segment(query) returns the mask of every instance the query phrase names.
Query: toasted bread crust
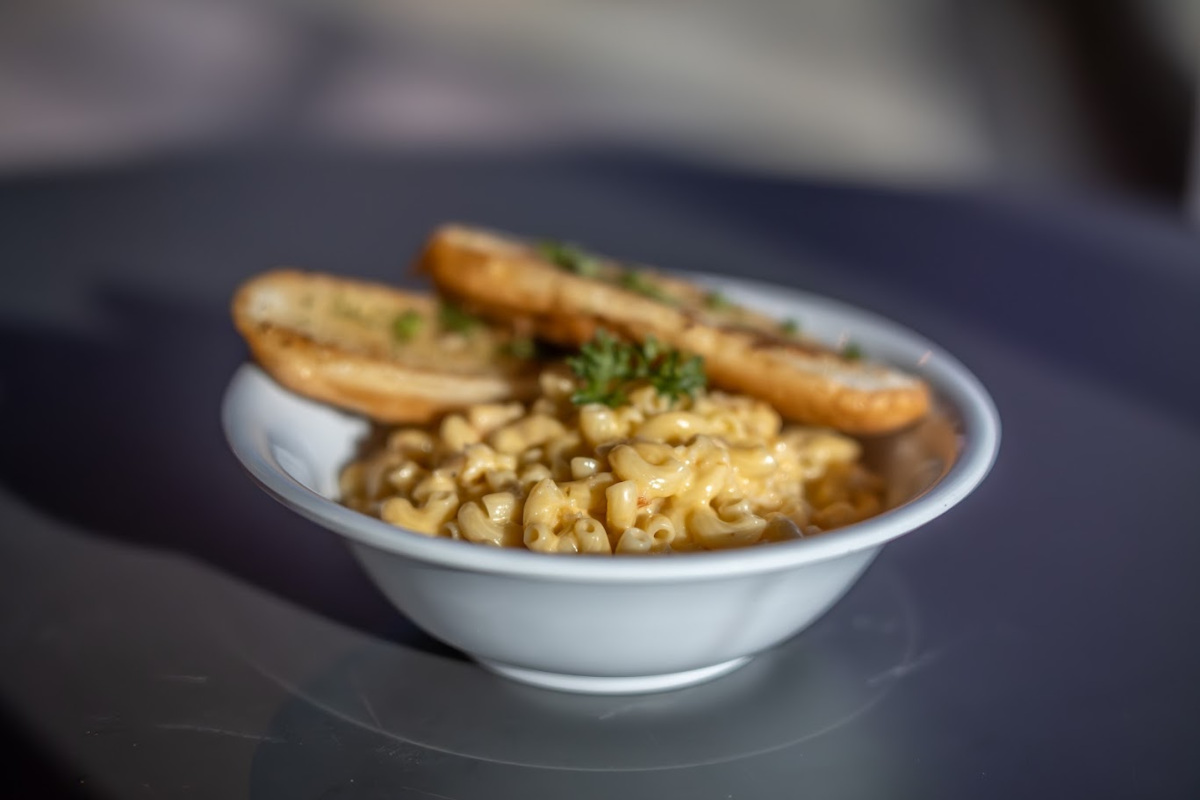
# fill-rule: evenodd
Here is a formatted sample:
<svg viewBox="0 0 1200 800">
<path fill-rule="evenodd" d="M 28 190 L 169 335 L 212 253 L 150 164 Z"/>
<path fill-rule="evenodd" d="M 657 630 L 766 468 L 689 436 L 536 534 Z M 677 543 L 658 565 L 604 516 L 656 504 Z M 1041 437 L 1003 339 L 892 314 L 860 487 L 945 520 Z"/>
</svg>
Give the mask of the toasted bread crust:
<svg viewBox="0 0 1200 800">
<path fill-rule="evenodd" d="M 536 392 L 536 364 L 495 355 L 506 340 L 505 333 L 483 327 L 470 333 L 468 341 L 436 333 L 436 300 L 365 282 L 292 270 L 276 270 L 246 281 L 233 296 L 232 311 L 235 326 L 245 339 L 255 360 L 280 383 L 299 393 L 385 423 L 427 422 L 451 410 L 475 404 L 527 398 Z M 396 316 L 408 312 L 418 314 L 425 330 L 408 342 L 393 342 L 389 326 Z M 341 303 L 351 316 L 341 320 L 329 311 Z"/>
<path fill-rule="evenodd" d="M 440 291 L 477 312 L 497 320 L 528 325 L 540 336 L 565 346 L 578 346 L 591 338 L 598 326 L 640 342 L 651 335 L 670 345 L 702 356 L 712 384 L 771 402 L 786 418 L 809 424 L 824 425 L 855 434 L 877 434 L 896 430 L 921 418 L 930 408 L 929 388 L 921 380 L 886 366 L 849 360 L 833 352 L 777 335 L 778 323 L 754 314 L 743 314 L 736 325 L 724 324 L 697 307 L 704 291 L 676 279 L 655 276 L 656 283 L 670 289 L 678 303 L 669 304 L 605 280 L 572 274 L 544 260 L 526 243 L 501 235 L 457 225 L 444 226 L 432 234 L 417 267 L 430 275 Z"/>
</svg>

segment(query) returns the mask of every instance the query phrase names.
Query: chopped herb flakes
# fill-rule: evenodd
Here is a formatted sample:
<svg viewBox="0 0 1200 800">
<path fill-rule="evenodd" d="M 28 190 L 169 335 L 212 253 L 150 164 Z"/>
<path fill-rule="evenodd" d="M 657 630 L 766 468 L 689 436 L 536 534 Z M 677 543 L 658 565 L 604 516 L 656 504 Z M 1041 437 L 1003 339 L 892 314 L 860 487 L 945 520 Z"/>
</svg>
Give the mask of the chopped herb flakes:
<svg viewBox="0 0 1200 800">
<path fill-rule="evenodd" d="M 668 294 L 652 279 L 643 272 L 636 270 L 628 270 L 623 272 L 618 280 L 618 284 L 624 288 L 654 300 L 673 305 L 677 302 Z"/>
<path fill-rule="evenodd" d="M 606 273 L 602 268 L 604 260 L 574 244 L 550 240 L 537 243 L 535 250 L 545 260 L 568 272 L 582 277 L 603 280 L 662 303 L 677 305 L 677 300 L 668 294 L 658 283 L 641 271 L 634 269 L 624 269 L 615 277 Z M 718 292 L 716 302 L 723 301 Z"/>
<path fill-rule="evenodd" d="M 647 383 L 655 388 L 658 394 L 674 402 L 685 395 L 692 396 L 706 384 L 702 358 L 694 356 L 689 357 L 677 350 L 663 347 L 653 336 L 640 345 L 621 342 L 606 331 L 600 330 L 592 341 L 582 346 L 579 355 L 567 359 L 567 363 L 582 383 L 571 399 L 577 406 L 595 402 L 615 407 L 628 403 L 628 392 L 639 383 Z"/>
<path fill-rule="evenodd" d="M 863 352 L 860 346 L 856 343 L 852 341 L 846 343 L 841 352 L 842 358 L 852 361 L 862 360 L 863 356 Z"/>
<path fill-rule="evenodd" d="M 597 277 L 600 272 L 598 259 L 574 244 L 551 241 L 543 241 L 537 245 L 537 251 L 544 258 L 564 270 L 583 277 Z"/>
<path fill-rule="evenodd" d="M 706 294 L 704 300 L 704 304 L 708 309 L 716 311 L 726 311 L 732 309 L 734 306 L 732 302 L 720 292 L 715 290 Z"/>
<path fill-rule="evenodd" d="M 411 341 L 419 332 L 423 323 L 423 318 L 420 313 L 412 308 L 396 315 L 392 321 L 391 330 L 393 339 L 398 343 L 405 343 Z"/>
<path fill-rule="evenodd" d="M 703 365 L 703 359 L 698 356 L 686 357 L 678 350 L 672 349 L 665 352 L 657 362 L 652 363 L 648 379 L 659 395 L 674 401 L 685 395 L 692 396 L 706 385 L 706 377 Z"/>
<path fill-rule="evenodd" d="M 800 332 L 801 327 L 798 321 L 794 319 L 786 319 L 781 322 L 779 328 L 780 332 L 786 336 L 795 336 Z"/>
<path fill-rule="evenodd" d="M 350 302 L 344 297 L 340 295 L 334 295 L 330 302 L 330 312 L 337 317 L 363 325 L 369 325 L 371 320 L 362 308 Z"/>
<path fill-rule="evenodd" d="M 537 355 L 537 344 L 533 339 L 525 337 L 516 337 L 502 344 L 499 349 L 501 354 L 510 357 L 523 360 L 529 360 L 534 359 Z"/>
<path fill-rule="evenodd" d="M 482 324 L 480 319 L 470 314 L 459 307 L 444 300 L 439 307 L 439 323 L 442 330 L 455 333 L 467 333 Z"/>
</svg>

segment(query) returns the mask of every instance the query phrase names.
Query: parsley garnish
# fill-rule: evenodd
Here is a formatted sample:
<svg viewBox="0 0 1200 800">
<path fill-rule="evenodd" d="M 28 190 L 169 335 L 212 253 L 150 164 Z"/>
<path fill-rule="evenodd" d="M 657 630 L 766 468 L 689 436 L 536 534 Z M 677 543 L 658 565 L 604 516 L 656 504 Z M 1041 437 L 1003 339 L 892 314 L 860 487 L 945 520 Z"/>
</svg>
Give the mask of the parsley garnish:
<svg viewBox="0 0 1200 800">
<path fill-rule="evenodd" d="M 677 302 L 655 282 L 644 273 L 637 270 L 625 270 L 618 280 L 618 284 L 624 288 L 654 300 L 668 304 L 673 305 Z"/>
<path fill-rule="evenodd" d="M 704 301 L 705 306 L 711 310 L 722 311 L 733 308 L 733 304 L 724 294 L 719 291 L 714 290 L 706 294 Z"/>
<path fill-rule="evenodd" d="M 624 404 L 627 400 L 623 386 L 632 379 L 634 374 L 633 347 L 620 342 L 604 330 L 599 330 L 591 342 L 581 346 L 579 355 L 567 359 L 567 364 L 583 384 L 571 397 L 572 404 L 581 405 L 592 403 L 601 403 L 614 407 Z"/>
<path fill-rule="evenodd" d="M 544 259 L 566 271 L 585 278 L 601 279 L 660 302 L 677 306 L 677 300 L 671 296 L 656 282 L 639 270 L 627 269 L 614 278 L 604 275 L 602 269 L 602 259 L 571 243 L 547 240 L 536 244 L 536 251 Z"/>
<path fill-rule="evenodd" d="M 396 315 L 393 320 L 391 330 L 393 338 L 397 343 L 404 343 L 412 340 L 421 329 L 423 322 L 422 314 L 414 309 L 410 309 Z"/>
<path fill-rule="evenodd" d="M 544 241 L 537 244 L 537 250 L 542 257 L 564 270 L 585 277 L 597 277 L 599 273 L 599 260 L 576 245 L 564 242 Z"/>
<path fill-rule="evenodd" d="M 334 295 L 331 301 L 330 310 L 334 315 L 361 325 L 369 325 L 371 321 L 362 308 L 350 302 L 343 295 Z"/>
<path fill-rule="evenodd" d="M 706 378 L 702 358 L 698 356 L 686 357 L 678 350 L 670 349 L 657 362 L 652 364 L 649 381 L 659 395 L 674 401 L 685 395 L 692 396 L 706 385 Z"/>
<path fill-rule="evenodd" d="M 786 319 L 780 323 L 779 329 L 782 334 L 786 336 L 794 336 L 798 334 L 800 330 L 800 325 L 798 321 L 794 319 Z"/>
<path fill-rule="evenodd" d="M 857 343 L 850 341 L 845 344 L 841 351 L 841 357 L 847 360 L 852 361 L 861 360 L 864 355 L 862 349 Z"/>
<path fill-rule="evenodd" d="M 567 364 L 581 381 L 581 387 L 570 397 L 573 404 L 601 403 L 615 408 L 628 402 L 628 393 L 636 384 L 644 382 L 654 387 L 657 393 L 673 402 L 685 395 L 692 396 L 706 384 L 702 358 L 698 356 L 687 357 L 678 350 L 663 347 L 653 336 L 640 345 L 621 342 L 606 331 L 601 329 L 592 340 L 581 347 L 579 355 L 567 359 Z"/>
<path fill-rule="evenodd" d="M 463 310 L 458 306 L 443 300 L 439 309 L 439 324 L 443 330 L 456 333 L 467 333 L 481 324 L 479 319 Z"/>
<path fill-rule="evenodd" d="M 524 360 L 530 360 L 536 357 L 537 353 L 537 344 L 533 339 L 526 337 L 516 337 L 504 343 L 500 347 L 501 354 L 514 358 Z"/>
</svg>

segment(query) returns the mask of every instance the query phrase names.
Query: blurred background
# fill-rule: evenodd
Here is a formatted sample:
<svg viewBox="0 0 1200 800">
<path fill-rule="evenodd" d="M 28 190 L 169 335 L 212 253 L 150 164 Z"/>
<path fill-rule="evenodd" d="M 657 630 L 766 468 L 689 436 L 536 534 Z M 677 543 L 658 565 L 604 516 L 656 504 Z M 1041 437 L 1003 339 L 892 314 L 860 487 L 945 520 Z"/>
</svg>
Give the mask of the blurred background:
<svg viewBox="0 0 1200 800">
<path fill-rule="evenodd" d="M 421 152 L 633 149 L 737 168 L 826 179 L 911 184 L 997 183 L 1052 190 L 1113 193 L 1183 209 L 1190 203 L 1194 131 L 1200 3 L 1184 0 L 756 0 L 736 3 L 713 0 L 343 0 L 8 0 L 0 4 L 0 175 L 150 158 L 197 149 L 288 144 Z"/>
<path fill-rule="evenodd" d="M 702 166 L 796 180 L 799 190 L 775 193 L 758 181 L 710 207 L 684 209 L 679 220 L 740 213 L 738 220 L 677 246 L 678 230 L 657 223 L 687 191 L 718 191 L 737 182 L 676 179 L 670 191 L 584 228 L 598 242 L 622 242 L 661 264 L 774 279 L 794 268 L 792 283 L 891 315 L 958 349 L 994 390 L 1006 416 L 1006 457 L 991 486 L 1049 509 L 1029 536 L 1058 531 L 1040 560 L 1000 547 L 1008 535 L 966 541 L 930 562 L 940 579 L 921 587 L 927 600 L 957 593 L 972 577 L 966 551 L 975 553 L 980 599 L 1005 582 L 1022 586 L 1015 613 L 1040 639 L 1006 635 L 1006 645 L 1062 658 L 998 684 L 997 720 L 1021 727 L 1014 751 L 1001 734 L 963 740 L 970 753 L 951 772 L 991 759 L 1030 758 L 1029 720 L 1047 723 L 1038 735 L 1077 744 L 1069 758 L 1033 759 L 1032 781 L 1118 753 L 1150 766 L 1129 774 L 1140 785 L 1189 741 L 1168 711 L 1193 722 L 1185 672 L 1194 659 L 1167 643 L 1172 619 L 1152 609 L 1189 607 L 1177 592 L 1191 550 L 1147 548 L 1076 566 L 1075 532 L 1120 545 L 1122 526 L 1174 534 L 1195 481 L 1171 459 L 1200 405 L 1196 373 L 1176 347 L 1197 339 L 1193 230 L 1171 217 L 1200 218 L 1200 128 L 1196 123 L 1200 0 L 201 0 L 0 0 L 0 373 L 2 497 L 12 489 L 65 526 L 185 552 L 328 616 L 393 618 L 333 541 L 286 526 L 251 504 L 231 525 L 224 508 L 258 492 L 233 469 L 213 412 L 232 365 L 245 356 L 224 310 L 233 285 L 253 272 L 281 262 L 378 279 L 396 272 L 396 200 L 431 224 L 450 206 L 469 219 L 526 221 L 525 231 L 557 235 L 654 182 L 627 180 L 556 213 L 554 202 L 601 166 L 557 179 L 555 152 L 629 153 Z M 143 653 L 174 653 L 135 619 L 97 663 L 47 662 L 44 694 L 0 696 L 0 762 L 7 796 L 48 796 L 41 788 L 73 773 L 42 758 L 9 708 L 63 708 L 77 697 L 54 686 L 55 675 L 77 675 L 138 705 Z M 1040 237 L 1041 204 L 1010 213 L 961 207 L 958 193 L 829 192 L 822 182 L 922 189 L 973 186 L 1146 205 L 1156 226 L 1142 227 L 1119 215 L 1056 213 Z M 223 763 L 160 743 L 133 751 L 118 737 L 83 738 L 74 730 L 48 747 L 57 758 L 84 751 L 115 780 L 135 776 L 159 752 L 163 774 Z M 1128 506 L 1126 492 L 1072 506 L 1130 463 L 1169 500 Z M 481 177 L 479 198 L 453 185 L 436 204 L 419 192 L 454 171 L 455 157 L 505 167 Z M 57 527 L 48 542 L 14 529 L 16 555 L 0 558 L 17 575 L 60 545 Z M 71 596 L 49 581 L 63 599 L 39 614 L 92 620 L 93 581 Z M 940 610 L 941 635 L 973 616 L 1000 621 L 991 599 Z M 382 158 L 321 159 L 311 176 L 287 175 L 313 150 L 381 154 Z M 196 158 L 177 171 L 121 168 L 231 149 L 252 158 Z M 1166 719 L 1164 726 L 1100 719 L 1110 681 L 1130 720 Z M 161 576 L 115 591 L 157 610 Z M 963 668 L 946 698 L 977 693 L 976 661 L 946 660 Z M 1096 601 L 1139 575 L 1142 605 Z M 906 738 L 929 704 L 912 701 L 891 724 Z M 347 196 L 378 201 L 339 209 L 331 232 L 310 223 Z M 1023 585 L 1059 564 L 1071 580 L 1029 593 Z M 924 740 L 925 753 L 953 753 L 959 734 L 948 721 L 943 739 Z M 505 193 L 514 174 L 527 181 L 528 210 Z M 1114 624 L 1137 644 L 1111 658 Z M 418 172 L 432 160 L 415 193 L 392 181 Z M 61 453 L 72 452 L 72 489 L 63 491 Z M 1011 273 L 1043 278 L 1036 292 L 1012 284 Z M 279 172 L 252 156 L 286 150 Z M 36 648 L 15 663 L 43 669 Z M 258 217 L 293 190 L 297 201 Z M 867 226 L 841 224 L 868 212 Z M 622 238 L 622 225 L 650 220 Z M 97 581 L 113 580 L 97 559 Z"/>
</svg>

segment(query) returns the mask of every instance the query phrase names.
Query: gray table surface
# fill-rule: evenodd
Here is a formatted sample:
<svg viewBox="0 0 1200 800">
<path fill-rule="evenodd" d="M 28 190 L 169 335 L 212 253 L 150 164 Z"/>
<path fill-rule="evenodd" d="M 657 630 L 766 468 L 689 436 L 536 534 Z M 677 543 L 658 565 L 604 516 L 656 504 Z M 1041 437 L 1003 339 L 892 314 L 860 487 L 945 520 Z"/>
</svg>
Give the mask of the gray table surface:
<svg viewBox="0 0 1200 800">
<path fill-rule="evenodd" d="M 1200 453 L 1200 240 L 1163 212 L 1080 200 L 1024 198 L 992 192 L 912 192 L 744 177 L 635 156 L 424 159 L 294 151 L 207 155 L 80 173 L 0 179 L 0 713 L 20 752 L 44 760 L 45 770 L 17 781 L 31 795 L 52 789 L 114 797 L 355 798 L 1193 797 L 1200 793 L 1199 607 Z M 377 594 L 333 535 L 292 515 L 250 484 L 228 452 L 217 424 L 218 399 L 245 351 L 228 324 L 226 302 L 237 281 L 276 263 L 395 280 L 430 225 L 450 218 L 583 241 L 625 257 L 803 287 L 875 309 L 939 341 L 961 357 L 992 390 L 1006 427 L 1000 461 L 977 495 L 919 532 L 889 546 L 851 594 L 810 631 L 725 678 L 693 689 L 639 697 L 580 697 L 526 688 L 490 675 L 416 630 Z"/>
</svg>

